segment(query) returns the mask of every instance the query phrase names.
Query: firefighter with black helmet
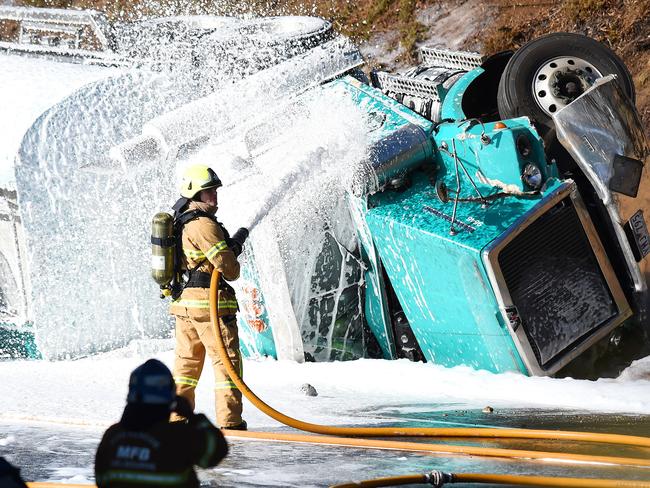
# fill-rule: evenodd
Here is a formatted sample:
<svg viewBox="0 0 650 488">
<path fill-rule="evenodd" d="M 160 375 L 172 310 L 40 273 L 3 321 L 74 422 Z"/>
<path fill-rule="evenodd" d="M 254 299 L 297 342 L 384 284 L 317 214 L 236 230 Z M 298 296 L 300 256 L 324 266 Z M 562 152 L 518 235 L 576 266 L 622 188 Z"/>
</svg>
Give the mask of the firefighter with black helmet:
<svg viewBox="0 0 650 488">
<path fill-rule="evenodd" d="M 228 448 L 223 434 L 202 414 L 194 415 L 188 401 L 175 395 L 175 385 L 170 371 L 161 361 L 150 359 L 133 371 L 130 377 L 127 401 L 121 420 L 106 431 L 97 450 L 95 462 L 96 483 L 99 488 L 131 488 L 145 486 L 161 486 L 183 488 L 192 488 L 200 486 L 194 469 L 195 464 L 204 468 L 217 465 L 227 454 Z M 183 415 L 188 421 L 170 423 L 169 418 L 172 412 Z"/>
<path fill-rule="evenodd" d="M 242 227 L 231 237 L 215 216 L 218 204 L 217 189 L 223 185 L 215 172 L 206 165 L 194 165 L 187 168 L 183 175 L 180 191 L 181 199 L 174 205 L 179 266 L 184 275 L 179 296 L 177 291 L 170 307 L 170 313 L 176 317 L 176 340 L 174 374 L 177 394 L 187 399 L 193 408 L 195 403 L 195 390 L 202 371 L 206 353 L 212 362 L 215 380 L 215 398 L 217 422 L 221 428 L 246 430 L 246 423 L 242 418 L 242 394 L 233 383 L 220 359 L 210 318 L 209 301 L 209 290 L 212 271 L 216 268 L 221 274 L 218 293 L 219 325 L 226 350 L 236 370 L 242 373 L 242 365 L 236 317 L 238 306 L 234 290 L 227 282 L 239 278 L 240 268 L 237 257 L 241 253 L 248 231 Z M 181 415 L 175 415 L 171 420 L 182 420 Z"/>
</svg>

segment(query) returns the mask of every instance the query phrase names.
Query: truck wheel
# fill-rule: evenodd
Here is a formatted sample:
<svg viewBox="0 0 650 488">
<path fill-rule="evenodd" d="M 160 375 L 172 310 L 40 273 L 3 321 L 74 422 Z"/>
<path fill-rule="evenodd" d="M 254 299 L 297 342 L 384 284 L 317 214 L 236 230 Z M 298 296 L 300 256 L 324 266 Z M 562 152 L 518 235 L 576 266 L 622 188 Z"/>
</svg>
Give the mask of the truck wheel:
<svg viewBox="0 0 650 488">
<path fill-rule="evenodd" d="M 541 135 L 546 136 L 553 128 L 552 114 L 564 107 L 583 93 L 600 77 L 610 74 L 615 74 L 620 85 L 634 103 L 635 97 L 634 85 L 630 74 L 623 62 L 616 54 L 602 43 L 582 35 L 570 33 L 554 33 L 529 42 L 516 51 L 506 66 L 498 86 L 497 100 L 500 116 L 504 119 L 527 115 L 533 119 Z"/>
</svg>

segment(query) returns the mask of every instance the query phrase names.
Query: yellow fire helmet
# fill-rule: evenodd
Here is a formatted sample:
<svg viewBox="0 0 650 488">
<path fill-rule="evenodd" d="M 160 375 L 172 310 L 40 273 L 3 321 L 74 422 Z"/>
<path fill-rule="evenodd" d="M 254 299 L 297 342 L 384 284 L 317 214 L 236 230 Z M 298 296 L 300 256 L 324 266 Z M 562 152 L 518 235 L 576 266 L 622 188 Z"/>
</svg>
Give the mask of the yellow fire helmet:
<svg viewBox="0 0 650 488">
<path fill-rule="evenodd" d="M 222 183 L 218 176 L 212 169 L 205 165 L 196 164 L 191 166 L 186 169 L 181 180 L 180 189 L 181 196 L 188 198 L 192 198 L 200 191 L 205 189 L 222 187 Z"/>
</svg>

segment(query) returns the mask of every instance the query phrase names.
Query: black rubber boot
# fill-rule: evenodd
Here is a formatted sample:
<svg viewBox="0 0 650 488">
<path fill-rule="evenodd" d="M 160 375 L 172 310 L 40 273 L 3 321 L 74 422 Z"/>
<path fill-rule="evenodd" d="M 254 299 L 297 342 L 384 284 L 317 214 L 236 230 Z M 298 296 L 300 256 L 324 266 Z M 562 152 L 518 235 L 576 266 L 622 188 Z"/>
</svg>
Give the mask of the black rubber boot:
<svg viewBox="0 0 650 488">
<path fill-rule="evenodd" d="M 246 431 L 247 429 L 247 423 L 245 420 L 241 420 L 243 421 L 238 425 L 230 427 L 222 427 L 223 429 L 230 430 L 235 430 Z"/>
</svg>

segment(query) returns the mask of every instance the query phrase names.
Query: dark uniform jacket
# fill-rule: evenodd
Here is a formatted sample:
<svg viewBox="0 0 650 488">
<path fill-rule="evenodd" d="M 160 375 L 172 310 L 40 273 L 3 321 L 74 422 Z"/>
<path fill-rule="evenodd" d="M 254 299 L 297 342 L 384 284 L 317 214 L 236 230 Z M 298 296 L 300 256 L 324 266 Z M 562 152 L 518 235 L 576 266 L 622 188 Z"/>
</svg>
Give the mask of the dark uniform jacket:
<svg viewBox="0 0 650 488">
<path fill-rule="evenodd" d="M 198 414 L 191 417 L 187 423 L 165 421 L 154 424 L 150 429 L 143 431 L 127 430 L 120 422 L 112 426 L 104 434 L 97 451 L 95 465 L 95 475 L 98 488 L 130 488 L 148 486 L 163 487 L 198 487 L 199 483 L 193 467 L 197 465 L 204 468 L 217 465 L 226 455 L 228 450 L 224 435 L 204 415 Z"/>
<path fill-rule="evenodd" d="M 22 480 L 19 473 L 19 469 L 15 468 L 10 464 L 2 457 L 0 457 L 0 487 L 5 488 L 27 488 L 27 486 Z"/>
</svg>

